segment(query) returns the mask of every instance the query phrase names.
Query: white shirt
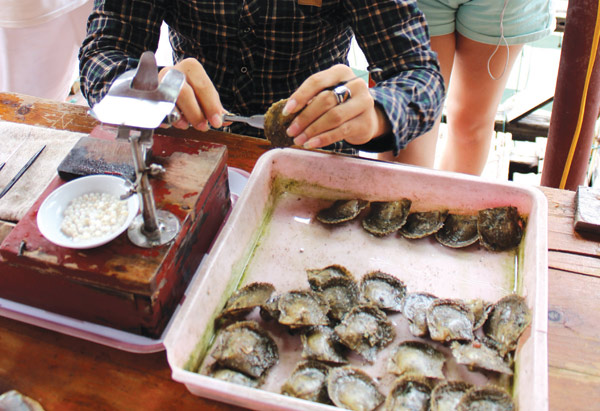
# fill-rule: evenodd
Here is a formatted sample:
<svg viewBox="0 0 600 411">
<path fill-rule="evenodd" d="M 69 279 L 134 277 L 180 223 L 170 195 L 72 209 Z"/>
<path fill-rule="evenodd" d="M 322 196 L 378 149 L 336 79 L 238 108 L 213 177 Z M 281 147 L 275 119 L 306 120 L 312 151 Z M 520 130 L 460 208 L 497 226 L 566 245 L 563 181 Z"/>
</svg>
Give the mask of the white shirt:
<svg viewBox="0 0 600 411">
<path fill-rule="evenodd" d="M 61 16 L 84 4 L 89 0 L 0 0 L 0 27 L 9 28 L 20 28 L 27 27 L 44 23 Z"/>
</svg>

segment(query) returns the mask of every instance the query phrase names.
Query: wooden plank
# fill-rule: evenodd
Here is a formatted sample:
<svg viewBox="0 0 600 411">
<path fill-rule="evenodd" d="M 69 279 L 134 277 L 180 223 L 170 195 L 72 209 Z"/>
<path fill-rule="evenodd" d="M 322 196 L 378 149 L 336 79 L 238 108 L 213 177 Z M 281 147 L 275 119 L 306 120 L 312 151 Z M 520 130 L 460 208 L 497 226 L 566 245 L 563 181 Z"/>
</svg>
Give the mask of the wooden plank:
<svg viewBox="0 0 600 411">
<path fill-rule="evenodd" d="M 594 276 L 600 278 L 600 257 L 583 256 L 575 254 L 558 251 L 549 251 L 549 268 L 557 269 L 574 273 Z"/>
<path fill-rule="evenodd" d="M 14 228 L 15 224 L 10 222 L 0 220 L 0 244 L 5 239 L 12 230 Z"/>
<path fill-rule="evenodd" d="M 600 402 L 600 390 L 596 387 L 600 386 L 600 379 L 596 377 L 575 373 L 558 368 L 549 367 L 549 411 L 562 411 L 566 410 L 573 411 L 587 411 L 595 409 Z"/>
</svg>

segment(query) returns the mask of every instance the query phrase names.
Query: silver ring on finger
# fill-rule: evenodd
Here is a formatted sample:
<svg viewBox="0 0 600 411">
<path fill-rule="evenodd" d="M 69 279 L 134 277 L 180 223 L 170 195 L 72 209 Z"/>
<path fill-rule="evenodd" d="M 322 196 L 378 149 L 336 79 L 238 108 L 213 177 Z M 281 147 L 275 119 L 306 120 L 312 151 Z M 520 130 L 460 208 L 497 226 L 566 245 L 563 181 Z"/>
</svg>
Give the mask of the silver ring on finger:
<svg viewBox="0 0 600 411">
<path fill-rule="evenodd" d="M 343 103 L 349 99 L 350 97 L 351 99 L 351 93 L 349 89 L 344 85 L 339 85 L 332 90 L 335 97 L 338 105 Z"/>
</svg>

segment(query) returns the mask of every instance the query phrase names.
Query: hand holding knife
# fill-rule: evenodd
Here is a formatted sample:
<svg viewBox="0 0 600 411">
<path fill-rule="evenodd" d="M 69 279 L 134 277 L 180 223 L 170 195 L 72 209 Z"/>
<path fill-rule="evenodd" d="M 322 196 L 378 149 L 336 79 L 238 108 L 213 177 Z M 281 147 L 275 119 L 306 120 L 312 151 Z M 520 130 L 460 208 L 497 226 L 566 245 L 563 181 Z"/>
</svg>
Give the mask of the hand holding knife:
<svg viewBox="0 0 600 411">
<path fill-rule="evenodd" d="M 19 179 L 29 168 L 35 161 L 46 147 L 46 144 L 32 156 L 28 161 L 18 172 L 9 182 L 3 189 L 0 193 L 0 199 L 10 190 Z"/>
</svg>

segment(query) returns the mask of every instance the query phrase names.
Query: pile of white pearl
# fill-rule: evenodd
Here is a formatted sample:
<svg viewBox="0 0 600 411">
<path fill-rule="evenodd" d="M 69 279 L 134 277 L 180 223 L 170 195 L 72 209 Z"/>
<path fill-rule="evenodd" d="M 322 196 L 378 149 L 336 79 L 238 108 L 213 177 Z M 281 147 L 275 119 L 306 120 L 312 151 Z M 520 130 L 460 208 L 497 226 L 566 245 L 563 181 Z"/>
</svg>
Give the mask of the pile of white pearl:
<svg viewBox="0 0 600 411">
<path fill-rule="evenodd" d="M 116 232 L 122 226 L 126 220 L 128 215 L 128 208 L 127 201 L 121 200 L 116 196 L 106 193 L 86 193 L 72 200 L 64 211 L 64 218 L 61 225 L 61 231 L 67 236 L 76 241 L 81 241 L 100 238 Z"/>
</svg>

